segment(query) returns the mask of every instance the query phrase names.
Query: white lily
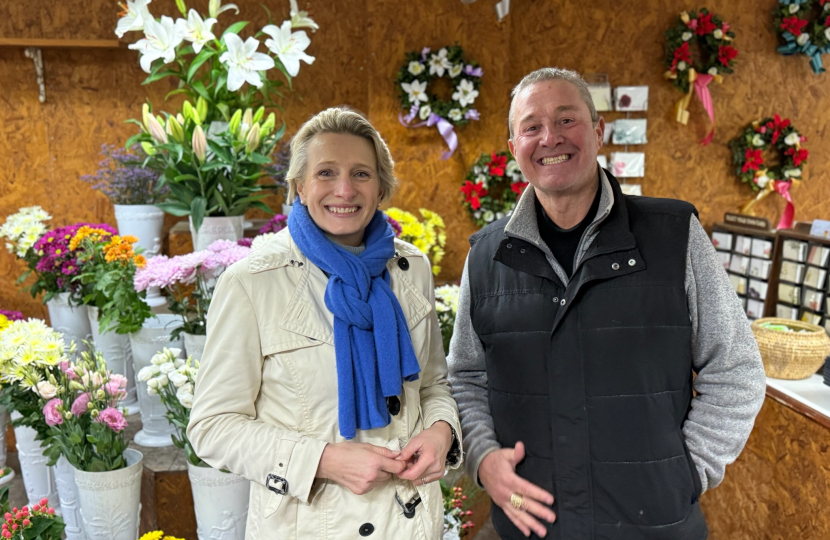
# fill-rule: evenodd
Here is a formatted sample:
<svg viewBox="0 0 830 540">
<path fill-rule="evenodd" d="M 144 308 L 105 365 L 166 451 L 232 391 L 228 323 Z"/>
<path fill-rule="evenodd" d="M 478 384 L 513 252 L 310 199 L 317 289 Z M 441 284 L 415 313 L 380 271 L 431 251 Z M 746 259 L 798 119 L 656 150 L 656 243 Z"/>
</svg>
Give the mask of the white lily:
<svg viewBox="0 0 830 540">
<path fill-rule="evenodd" d="M 236 4 L 228 4 L 224 6 L 221 6 L 221 0 L 209 0 L 209 13 L 210 17 L 214 18 L 223 12 L 229 10 L 234 9 L 237 14 L 240 12 Z"/>
<path fill-rule="evenodd" d="M 145 21 L 144 28 L 145 37 L 134 44 L 129 45 L 129 49 L 138 50 L 142 53 L 140 64 L 143 70 L 148 73 L 151 71 L 151 64 L 160 57 L 165 64 L 172 62 L 176 56 L 176 47 L 182 42 L 183 38 L 176 29 L 176 25 L 171 17 L 163 16 L 159 23 L 151 18 Z"/>
<path fill-rule="evenodd" d="M 203 20 L 199 14 L 194 9 L 190 9 L 187 20 L 179 18 L 176 22 L 176 29 L 184 39 L 193 43 L 194 53 L 199 54 L 205 43 L 215 38 L 215 36 L 211 31 L 212 26 L 218 21 L 214 18 L 210 18 Z"/>
<path fill-rule="evenodd" d="M 473 83 L 466 79 L 462 79 L 458 86 L 456 88 L 456 92 L 452 94 L 452 99 L 458 101 L 462 107 L 473 104 L 479 93 L 474 87 Z"/>
<path fill-rule="evenodd" d="M 446 48 L 441 48 L 437 54 L 432 54 L 429 61 L 430 68 L 429 72 L 431 75 L 436 74 L 440 77 L 444 75 L 444 71 L 452 68 L 452 65 L 447 57 L 447 52 Z"/>
<path fill-rule="evenodd" d="M 145 21 L 152 19 L 146 4 L 151 3 L 151 0 L 127 0 L 126 6 L 122 5 L 125 11 L 124 16 L 119 19 L 115 32 L 118 37 L 122 38 L 125 33 L 129 31 L 141 31 L 144 29 Z"/>
<path fill-rule="evenodd" d="M 416 103 L 419 101 L 428 102 L 428 97 L 425 92 L 427 85 L 426 81 L 420 81 L 416 79 L 410 83 L 402 83 L 401 88 L 408 93 L 410 103 Z"/>
<path fill-rule="evenodd" d="M 455 78 L 456 77 L 461 73 L 463 69 L 463 65 L 461 64 L 456 64 L 449 69 L 449 74 L 451 78 Z"/>
<path fill-rule="evenodd" d="M 308 16 L 308 12 L 299 10 L 297 0 L 290 0 L 291 27 L 295 29 L 300 28 L 310 28 L 314 32 L 320 28 L 318 24 Z"/>
<path fill-rule="evenodd" d="M 300 59 L 310 65 L 316 59 L 304 52 L 310 44 L 310 40 L 304 31 L 292 32 L 292 21 L 283 21 L 281 28 L 271 24 L 266 26 L 261 30 L 273 38 L 265 41 L 266 47 L 280 59 L 290 76 L 294 77 L 298 74 L 300 67 Z"/>
<path fill-rule="evenodd" d="M 227 82 L 228 91 L 235 91 L 242 87 L 245 81 L 259 88 L 263 84 L 259 72 L 273 68 L 275 64 L 274 60 L 266 54 L 255 52 L 260 42 L 251 36 L 243 43 L 242 39 L 236 34 L 227 34 L 224 39 L 228 50 L 221 55 L 220 61 L 226 64 L 229 70 Z"/>
</svg>

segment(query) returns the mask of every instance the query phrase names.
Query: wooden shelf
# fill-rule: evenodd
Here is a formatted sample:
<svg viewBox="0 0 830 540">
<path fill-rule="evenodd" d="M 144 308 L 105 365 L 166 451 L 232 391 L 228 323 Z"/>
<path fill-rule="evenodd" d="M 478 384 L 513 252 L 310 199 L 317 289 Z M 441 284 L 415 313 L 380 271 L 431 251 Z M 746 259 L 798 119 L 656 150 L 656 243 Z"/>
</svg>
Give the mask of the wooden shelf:
<svg viewBox="0 0 830 540">
<path fill-rule="evenodd" d="M 0 46 L 25 47 L 50 48 L 117 48 L 121 46 L 120 42 L 116 39 L 108 40 L 101 39 L 97 40 L 69 39 L 29 38 L 0 38 Z"/>
</svg>

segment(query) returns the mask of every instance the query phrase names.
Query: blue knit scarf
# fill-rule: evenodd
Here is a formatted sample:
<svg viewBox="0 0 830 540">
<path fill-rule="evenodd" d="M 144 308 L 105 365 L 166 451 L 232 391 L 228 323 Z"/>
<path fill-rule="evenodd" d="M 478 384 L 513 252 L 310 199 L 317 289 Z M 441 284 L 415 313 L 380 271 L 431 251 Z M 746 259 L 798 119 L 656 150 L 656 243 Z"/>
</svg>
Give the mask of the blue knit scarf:
<svg viewBox="0 0 830 540">
<path fill-rule="evenodd" d="M 310 217 L 307 207 L 296 200 L 288 219 L 288 227 L 292 238 L 304 255 L 330 276 L 325 293 L 325 304 L 334 316 L 334 339 L 338 384 L 340 434 L 347 439 L 355 438 L 356 429 L 367 430 L 386 426 L 392 421 L 384 398 L 401 395 L 403 381 L 417 380 L 420 369 L 412 344 L 407 322 L 400 305 L 390 286 L 390 276 L 385 264 L 395 255 L 393 231 L 381 212 L 376 211 L 364 234 L 365 251 L 358 255 L 354 255 L 331 241 Z"/>
</svg>

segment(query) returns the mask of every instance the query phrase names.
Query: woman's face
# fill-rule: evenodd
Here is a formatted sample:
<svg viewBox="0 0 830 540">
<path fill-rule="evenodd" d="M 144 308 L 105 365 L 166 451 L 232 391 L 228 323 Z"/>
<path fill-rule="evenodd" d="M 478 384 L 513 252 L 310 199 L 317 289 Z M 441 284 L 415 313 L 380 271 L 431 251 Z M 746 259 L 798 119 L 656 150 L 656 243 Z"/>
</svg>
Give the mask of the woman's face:
<svg viewBox="0 0 830 540">
<path fill-rule="evenodd" d="M 376 154 L 373 145 L 366 139 L 351 134 L 319 133 L 311 139 L 308 145 L 306 174 L 304 180 L 297 187 L 302 203 L 306 205 L 314 222 L 335 240 L 345 245 L 357 246 L 362 243 L 365 230 L 378 207 L 381 196 Z"/>
</svg>

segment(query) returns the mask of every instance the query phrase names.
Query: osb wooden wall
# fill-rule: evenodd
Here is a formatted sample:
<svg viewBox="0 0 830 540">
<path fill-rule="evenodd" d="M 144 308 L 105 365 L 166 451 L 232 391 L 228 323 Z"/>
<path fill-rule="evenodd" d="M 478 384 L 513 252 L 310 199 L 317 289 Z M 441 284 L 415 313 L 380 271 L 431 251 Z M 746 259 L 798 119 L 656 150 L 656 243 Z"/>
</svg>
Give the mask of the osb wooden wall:
<svg viewBox="0 0 830 540">
<path fill-rule="evenodd" d="M 691 122 L 686 128 L 675 123 L 669 109 L 681 95 L 663 79 L 664 30 L 675 23 L 679 11 L 700 6 L 690 1 L 596 0 L 592 2 L 513 0 L 511 13 L 501 24 L 496 21 L 493 0 L 464 5 L 459 0 L 300 0 L 321 26 L 308 52 L 318 58 L 312 66 L 303 65 L 295 85 L 299 97 L 287 102 L 285 118 L 291 134 L 310 115 L 327 106 L 346 104 L 366 113 L 390 144 L 402 184 L 392 203 L 412 212 L 423 206 L 438 211 L 448 224 L 449 243 L 440 281 L 459 278 L 470 236 L 475 228 L 460 204 L 459 186 L 468 169 L 481 153 L 506 149 L 509 90 L 528 72 L 543 66 L 564 66 L 586 73 L 608 73 L 613 86 L 642 84 L 650 86 L 650 110 L 642 116 L 649 119 L 646 176 L 641 182 L 646 195 L 686 199 L 696 204 L 707 226 L 751 196 L 733 177 L 727 142 L 749 121 L 776 112 L 791 119 L 807 138 L 811 157 L 804 184 L 795 194 L 798 220 L 830 216 L 827 163 L 830 153 L 825 125 L 830 117 L 830 75 L 814 76 L 804 58 L 785 58 L 775 53 L 776 42 L 769 15 L 776 0 L 718 0 L 707 6 L 722 15 L 738 33 L 739 65 L 723 86 L 712 86 L 718 129 L 713 144 L 703 149 L 696 143 L 708 131 L 708 121 L 697 99 L 691 105 Z M 0 47 L 0 147 L 0 218 L 24 205 L 41 204 L 55 216 L 54 225 L 83 220 L 115 221 L 108 201 L 79 180 L 79 175 L 94 172 L 101 143 L 122 143 L 134 130 L 122 120 L 139 115 L 141 103 L 148 98 L 158 107 L 171 85 L 166 81 L 142 87 L 137 53 L 123 48 L 107 50 L 43 49 L 48 102 L 39 104 L 33 66 L 19 47 Z M 435 49 L 458 41 L 485 70 L 478 106 L 483 119 L 457 131 L 461 147 L 449 161 L 440 160 L 444 142 L 435 129 L 406 129 L 399 124 L 397 92 L 391 82 L 407 51 L 429 46 Z M 118 11 L 115 0 L 14 0 L 0 4 L 0 38 L 37 38 L 111 39 Z M 21 269 L 6 252 L 0 254 L 0 305 L 43 316 L 42 305 L 17 292 L 12 282 Z M 237 0 L 244 18 L 259 27 L 265 22 L 264 12 L 255 0 Z M 760 206 L 760 213 L 776 220 L 784 204 L 778 196 Z M 173 0 L 155 0 L 150 6 L 154 14 L 176 15 Z M 266 2 L 278 22 L 288 13 L 288 1 Z M 187 3 L 205 11 L 207 0 Z M 220 21 L 237 20 L 232 12 L 221 15 Z M 607 113 L 609 121 L 621 114 Z"/>
<path fill-rule="evenodd" d="M 734 464 L 728 467 L 724 482 L 717 488 L 703 495 L 701 502 L 709 524 L 712 540 L 822 540 L 830 537 L 830 515 L 827 511 L 827 498 L 830 491 L 830 435 L 827 428 L 769 397 L 756 420 L 755 427 L 742 454 Z"/>
</svg>

